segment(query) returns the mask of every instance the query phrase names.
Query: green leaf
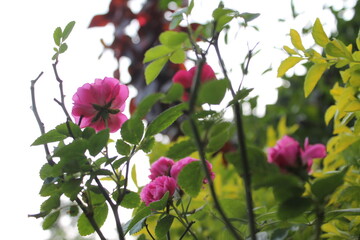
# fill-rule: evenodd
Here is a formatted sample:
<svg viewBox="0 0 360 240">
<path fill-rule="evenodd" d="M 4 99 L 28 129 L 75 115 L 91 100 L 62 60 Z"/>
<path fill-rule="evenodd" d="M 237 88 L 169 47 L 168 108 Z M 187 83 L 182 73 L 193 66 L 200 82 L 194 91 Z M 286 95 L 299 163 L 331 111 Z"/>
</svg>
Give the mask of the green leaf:
<svg viewBox="0 0 360 240">
<path fill-rule="evenodd" d="M 139 188 L 138 185 L 137 180 L 136 165 L 133 165 L 132 169 L 131 170 L 131 177 L 136 187 Z"/>
<path fill-rule="evenodd" d="M 159 39 L 160 43 L 168 47 L 172 48 L 176 48 L 184 42 L 188 37 L 188 35 L 184 32 L 168 31 L 164 31 L 166 32 L 161 33 L 159 37 Z"/>
<path fill-rule="evenodd" d="M 196 197 L 200 191 L 201 188 L 203 184 L 203 180 L 205 176 L 202 164 L 200 161 L 195 161 L 186 165 L 180 172 L 178 178 L 178 183 L 181 188 L 182 189 L 188 194 L 192 197 Z"/>
<path fill-rule="evenodd" d="M 82 136 L 82 132 L 79 126 L 76 124 L 72 122 L 66 122 L 68 123 L 64 123 L 57 126 L 56 127 L 55 129 L 61 134 L 65 135 L 69 137 L 77 138 Z"/>
<path fill-rule="evenodd" d="M 207 103 L 210 104 L 220 104 L 224 97 L 228 86 L 228 81 L 224 79 L 223 80 L 219 80 L 209 81 L 201 85 L 198 95 L 198 103 L 201 104 Z"/>
<path fill-rule="evenodd" d="M 327 63 L 316 63 L 310 68 L 305 78 L 304 87 L 304 89 L 305 97 L 309 96 L 309 95 L 313 90 L 323 74 L 327 68 L 328 67 Z"/>
<path fill-rule="evenodd" d="M 139 194 L 138 194 L 134 192 L 130 191 L 128 192 L 127 192 L 120 204 L 122 207 L 130 209 L 138 207 L 140 203 L 140 199 Z"/>
<path fill-rule="evenodd" d="M 158 221 L 155 228 L 155 233 L 156 235 L 159 239 L 165 236 L 169 231 L 174 219 L 174 216 L 170 215 L 166 215 L 166 216 Z"/>
<path fill-rule="evenodd" d="M 60 46 L 61 39 L 62 35 L 62 29 L 59 27 L 57 27 L 54 32 L 53 34 L 53 38 L 56 45 L 59 46 Z"/>
<path fill-rule="evenodd" d="M 121 132 L 122 139 L 130 143 L 134 144 L 138 144 L 141 140 L 143 136 L 144 130 L 144 125 L 142 121 L 142 120 L 133 117 L 129 119 L 122 125 Z"/>
<path fill-rule="evenodd" d="M 59 192 L 58 185 L 54 183 L 47 183 L 45 181 L 41 188 L 40 193 L 39 191 L 40 196 L 47 197 L 45 196 L 50 196 L 54 194 L 58 194 Z"/>
<path fill-rule="evenodd" d="M 162 198 L 158 201 L 152 202 L 149 204 L 149 208 L 152 210 L 161 210 L 165 208 L 167 204 L 169 196 L 169 192 L 166 192 Z"/>
<path fill-rule="evenodd" d="M 91 234 L 95 232 L 94 228 L 92 226 L 87 218 L 83 212 L 79 217 L 77 225 L 79 233 L 82 236 L 86 236 Z M 107 217 L 108 213 L 108 207 L 106 203 L 103 204 L 99 206 L 95 207 L 94 206 L 94 210 L 93 217 L 98 226 L 101 227 L 104 223 Z"/>
<path fill-rule="evenodd" d="M 68 158 L 73 158 L 81 156 L 83 156 L 87 148 L 87 141 L 86 141 L 82 139 L 77 139 L 67 145 L 62 145 L 57 147 L 54 151 L 54 155 L 55 157 Z"/>
<path fill-rule="evenodd" d="M 182 15 L 178 15 L 174 16 L 174 14 L 170 23 L 169 28 L 171 30 L 175 29 L 181 22 L 183 20 L 183 16 Z"/>
<path fill-rule="evenodd" d="M 72 31 L 75 24 L 75 21 L 72 21 L 68 23 L 64 29 L 63 33 L 62 34 L 62 41 L 65 41 L 68 37 L 71 32 Z"/>
<path fill-rule="evenodd" d="M 297 217 L 304 213 L 304 212 L 310 208 L 312 204 L 312 200 L 310 198 L 302 197 L 295 197 L 297 198 L 292 198 L 287 200 L 279 205 L 278 212 L 278 216 L 281 220 L 285 220 Z"/>
<path fill-rule="evenodd" d="M 83 131 L 82 136 L 84 139 L 90 139 L 90 137 L 94 135 L 95 133 L 96 135 L 96 132 L 94 128 L 90 127 L 86 127 Z"/>
<path fill-rule="evenodd" d="M 68 48 L 68 47 L 66 43 L 62 43 L 60 46 L 59 51 L 59 53 L 64 53 Z"/>
<path fill-rule="evenodd" d="M 320 18 L 317 18 L 314 24 L 312 31 L 312 35 L 316 43 L 322 47 L 325 47 L 330 41 L 325 32 L 319 19 Z"/>
<path fill-rule="evenodd" d="M 211 127 L 210 131 L 209 132 L 208 144 L 206 147 L 206 151 L 209 152 L 216 152 L 222 148 L 227 141 L 229 141 L 233 134 L 232 135 L 234 129 L 232 123 L 228 122 L 220 122 Z"/>
<path fill-rule="evenodd" d="M 123 230 L 125 230 L 125 234 L 127 233 L 139 222 L 150 215 L 151 213 L 151 212 L 150 208 L 146 207 L 136 213 L 134 217 L 130 220 L 128 225 L 126 229 Z"/>
<path fill-rule="evenodd" d="M 79 207 L 76 205 L 71 205 L 69 210 L 68 213 L 71 217 L 76 217 L 79 213 Z"/>
<path fill-rule="evenodd" d="M 290 33 L 291 41 L 294 47 L 299 50 L 304 51 L 305 51 L 305 49 L 302 43 L 302 42 L 301 38 L 299 34 L 296 30 L 292 29 L 291 28 Z"/>
<path fill-rule="evenodd" d="M 41 179 L 43 180 L 49 177 L 56 177 L 53 174 L 53 167 L 47 163 L 43 165 L 40 170 L 39 174 Z"/>
<path fill-rule="evenodd" d="M 107 145 L 109 138 L 109 129 L 105 129 L 98 132 L 98 133 L 90 137 L 88 146 L 89 152 L 92 156 L 95 156 L 100 153 L 103 148 Z"/>
<path fill-rule="evenodd" d="M 146 138 L 141 142 L 140 149 L 144 151 L 146 153 L 147 153 L 151 152 L 155 143 L 155 138 L 153 137 L 149 137 L 147 138 Z"/>
<path fill-rule="evenodd" d="M 183 111 L 187 108 L 187 104 L 183 103 L 172 107 L 164 111 L 151 122 L 148 127 L 145 134 L 146 137 L 152 136 L 163 131 L 179 118 L 179 117 L 183 115 Z"/>
<path fill-rule="evenodd" d="M 360 31 L 359 29 L 358 35 L 356 39 L 356 41 L 357 49 L 360 50 Z"/>
<path fill-rule="evenodd" d="M 67 138 L 67 136 L 58 132 L 56 129 L 53 129 L 37 138 L 31 145 L 32 146 L 40 145 L 63 140 L 66 138 Z"/>
<path fill-rule="evenodd" d="M 197 149 L 193 141 L 191 140 L 187 140 L 179 142 L 178 142 L 171 146 L 167 152 L 166 156 L 169 158 L 176 160 L 183 158 L 188 156 L 194 152 L 198 150 Z"/>
<path fill-rule="evenodd" d="M 259 17 L 261 15 L 258 13 L 251 13 L 245 12 L 238 15 L 243 18 L 246 22 L 249 22 Z"/>
<path fill-rule="evenodd" d="M 322 178 L 318 178 L 311 186 L 311 190 L 312 192 L 318 199 L 322 200 L 326 197 L 332 194 L 337 188 L 343 184 L 344 180 L 344 176 L 347 170 L 347 168 L 345 168 L 345 169 L 341 171 Z"/>
<path fill-rule="evenodd" d="M 302 60 L 304 59 L 300 57 L 289 56 L 291 57 L 289 57 L 282 61 L 278 69 L 277 76 L 278 77 L 282 77 L 287 71 L 293 67 Z"/>
<path fill-rule="evenodd" d="M 334 39 L 326 45 L 325 49 L 326 53 L 327 54 L 334 57 L 341 57 L 346 58 L 350 60 L 352 60 L 352 54 L 346 47 L 342 41 L 335 39 Z"/>
<path fill-rule="evenodd" d="M 151 109 L 156 102 L 157 102 L 165 96 L 163 93 L 153 93 L 155 94 L 151 94 L 143 98 L 136 108 L 136 109 L 132 116 L 134 118 L 143 119 L 146 115 Z"/>
<path fill-rule="evenodd" d="M 178 83 L 173 83 L 170 88 L 166 94 L 165 98 L 162 101 L 162 102 L 167 103 L 172 103 L 176 101 L 180 100 L 184 92 L 184 89 L 182 85 Z"/>
<path fill-rule="evenodd" d="M 60 211 L 56 211 L 46 216 L 42 224 L 43 231 L 44 230 L 50 229 L 53 225 L 54 225 L 58 218 L 60 214 Z"/>
<path fill-rule="evenodd" d="M 347 216 L 359 216 L 360 214 L 360 208 L 350 208 L 348 209 L 342 209 L 334 210 L 326 212 L 326 218 L 328 219 L 341 218 Z"/>
<path fill-rule="evenodd" d="M 237 102 L 241 101 L 249 95 L 253 90 L 253 88 L 249 88 L 249 89 L 244 88 L 240 90 L 236 93 L 236 94 L 234 98 L 228 103 L 227 107 L 231 106 L 232 105 Z"/>
<path fill-rule="evenodd" d="M 146 84 L 149 84 L 155 80 L 156 78 L 160 73 L 162 69 L 170 58 L 167 56 L 164 57 L 162 57 L 152 62 L 148 65 L 147 66 L 145 70 L 145 76 Z"/>
<path fill-rule="evenodd" d="M 174 50 L 166 46 L 162 45 L 158 45 L 158 46 L 153 47 L 146 51 L 144 56 L 143 63 L 152 62 L 150 61 L 156 60 L 162 57 L 167 56 L 172 52 L 174 51 Z"/>
<path fill-rule="evenodd" d="M 179 48 L 180 49 L 176 49 L 171 55 L 169 60 L 173 63 L 178 64 L 179 64 L 183 63 L 186 59 L 186 53 L 183 49 Z"/>
<path fill-rule="evenodd" d="M 60 205 L 60 198 L 61 194 L 56 194 L 49 197 L 49 198 L 42 203 L 40 208 L 42 212 L 49 212 L 53 209 L 55 209 L 59 207 Z"/>
<path fill-rule="evenodd" d="M 74 201 L 82 189 L 82 187 L 80 186 L 82 182 L 82 179 L 70 179 L 62 184 L 62 190 L 67 197 L 72 201 Z"/>
<path fill-rule="evenodd" d="M 125 156 L 129 155 L 129 154 L 131 150 L 131 149 L 130 145 L 124 142 L 123 140 L 119 139 L 118 139 L 116 143 L 116 149 L 119 154 Z"/>
</svg>

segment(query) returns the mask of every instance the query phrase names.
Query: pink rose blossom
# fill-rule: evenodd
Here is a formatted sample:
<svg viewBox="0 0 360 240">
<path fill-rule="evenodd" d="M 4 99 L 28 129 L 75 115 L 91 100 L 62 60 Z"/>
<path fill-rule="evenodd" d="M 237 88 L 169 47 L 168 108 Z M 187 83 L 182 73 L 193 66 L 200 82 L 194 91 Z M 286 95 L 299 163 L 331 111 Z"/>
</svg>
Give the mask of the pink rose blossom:
<svg viewBox="0 0 360 240">
<path fill-rule="evenodd" d="M 185 90 L 182 98 L 183 98 L 184 101 L 188 101 L 190 89 L 195 75 L 196 74 L 197 66 L 193 67 L 188 71 L 184 70 L 182 70 L 178 71 L 173 77 L 173 82 L 181 84 L 183 86 Z M 201 78 L 200 79 L 202 83 L 212 80 L 217 79 L 213 70 L 208 64 L 204 64 L 202 68 Z"/>
<path fill-rule="evenodd" d="M 184 167 L 188 164 L 195 161 L 199 161 L 200 160 L 189 157 L 187 157 L 180 160 L 173 165 L 170 172 L 171 176 L 177 180 L 179 174 Z M 206 160 L 207 167 L 210 173 L 211 179 L 213 179 L 215 178 L 215 174 L 216 173 L 212 172 L 212 164 L 207 161 Z M 206 178 L 204 178 L 203 183 L 207 183 L 208 182 Z"/>
<path fill-rule="evenodd" d="M 305 140 L 304 146 L 304 150 L 300 148 L 299 143 L 294 139 L 288 136 L 284 136 L 282 139 L 277 142 L 276 146 L 269 148 L 268 153 L 268 162 L 273 163 L 277 165 L 285 172 L 288 168 L 295 168 L 302 167 L 306 166 L 307 170 L 310 171 L 313 162 L 313 158 L 322 158 L 326 156 L 326 149 L 323 144 L 319 144 L 311 145 L 308 143 L 308 139 Z"/>
<path fill-rule="evenodd" d="M 171 159 L 164 157 L 162 157 L 153 163 L 150 169 L 151 175 L 149 175 L 149 178 L 152 180 L 160 176 L 169 176 L 170 174 L 170 170 L 174 163 L 175 162 Z"/>
<path fill-rule="evenodd" d="M 161 176 L 156 178 L 148 184 L 143 188 L 140 194 L 140 196 L 142 200 L 147 206 L 152 202 L 159 201 L 164 196 L 166 192 L 169 192 L 169 198 L 173 195 L 177 186 L 176 180 L 173 178 L 166 176 Z"/>
<path fill-rule="evenodd" d="M 125 106 L 125 102 L 129 94 L 128 86 L 121 84 L 118 79 L 106 77 L 103 79 L 95 79 L 95 82 L 91 84 L 87 83 L 80 87 L 74 95 L 73 98 L 74 103 L 72 111 L 76 123 L 80 123 L 80 128 L 88 127 L 92 127 L 97 131 L 105 129 L 107 123 L 107 126 L 110 130 L 110 132 L 114 132 L 118 131 L 127 118 L 123 113 Z"/>
</svg>

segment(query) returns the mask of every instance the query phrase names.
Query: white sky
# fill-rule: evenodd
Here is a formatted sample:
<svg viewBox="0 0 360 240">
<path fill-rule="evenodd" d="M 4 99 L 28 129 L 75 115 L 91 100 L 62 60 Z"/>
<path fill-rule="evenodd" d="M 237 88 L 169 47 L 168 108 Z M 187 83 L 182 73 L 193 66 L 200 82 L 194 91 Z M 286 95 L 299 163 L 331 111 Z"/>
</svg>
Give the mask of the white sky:
<svg viewBox="0 0 360 240">
<path fill-rule="evenodd" d="M 2 148 L 0 183 L 1 196 L 0 211 L 1 239 L 46 239 L 49 234 L 41 229 L 41 221 L 33 218 L 27 218 L 27 214 L 38 213 L 40 204 L 46 199 L 37 196 L 42 183 L 38 173 L 45 160 L 42 147 L 29 147 L 35 138 L 39 136 L 39 129 L 30 108 L 30 80 L 35 79 L 41 71 L 45 72 L 36 85 L 39 112 L 48 131 L 65 120 L 59 106 L 51 99 L 59 97 L 57 86 L 51 67 L 54 44 L 52 38 L 53 30 L 58 26 L 64 27 L 69 21 L 76 20 L 76 25 L 68 40 L 69 49 L 60 59 L 58 70 L 61 77 L 64 81 L 65 92 L 67 95 L 68 109 L 71 109 L 71 97 L 78 87 L 97 78 L 111 76 L 116 64 L 110 52 L 105 53 L 100 61 L 97 58 L 103 49 L 98 39 L 103 38 L 109 43 L 112 39 L 113 27 L 86 29 L 93 16 L 107 12 L 109 1 L 83 0 L 22 0 L 18 1 L 0 1 L 0 79 L 2 83 L 0 95 L 2 113 L 0 123 L 2 127 L 1 150 Z M 263 105 L 267 102 L 274 102 L 276 98 L 275 88 L 282 82 L 276 78 L 276 68 L 284 56 L 279 49 L 285 44 L 290 45 L 287 35 L 291 27 L 300 31 L 303 26 L 313 23 L 316 17 L 320 18 L 325 25 L 325 30 L 328 34 L 334 27 L 334 23 L 328 12 L 321 11 L 324 2 L 341 6 L 344 1 L 340 0 L 325 1 L 303 0 L 294 1 L 300 12 L 306 12 L 303 16 L 295 21 L 291 20 L 287 23 L 277 23 L 278 18 L 290 18 L 290 1 L 286 0 L 266 1 L 262 0 L 242 1 L 227 0 L 226 6 L 242 12 L 262 13 L 262 15 L 252 23 L 260 27 L 260 32 L 240 30 L 234 43 L 224 49 L 225 61 L 233 70 L 232 78 L 236 79 L 239 74 L 238 67 L 247 49 L 247 42 L 251 48 L 259 42 L 258 48 L 263 51 L 250 63 L 250 75 L 246 80 L 245 86 L 255 87 L 254 93 L 262 95 L 260 104 Z M 219 4 L 217 0 L 196 1 L 195 15 L 200 22 L 212 13 L 204 10 L 214 8 Z M 274 70 L 263 76 L 259 75 L 272 64 Z M 216 66 L 217 61 L 209 58 L 210 65 Z M 355 0 L 347 1 L 351 7 Z"/>
</svg>

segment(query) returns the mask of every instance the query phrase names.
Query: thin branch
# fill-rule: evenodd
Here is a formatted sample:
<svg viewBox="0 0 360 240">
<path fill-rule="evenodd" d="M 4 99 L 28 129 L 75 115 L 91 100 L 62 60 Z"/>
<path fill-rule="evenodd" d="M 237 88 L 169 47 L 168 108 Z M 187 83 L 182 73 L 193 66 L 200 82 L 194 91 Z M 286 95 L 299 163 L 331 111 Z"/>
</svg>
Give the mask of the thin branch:
<svg viewBox="0 0 360 240">
<path fill-rule="evenodd" d="M 254 209 L 252 197 L 251 182 L 251 178 L 249 162 L 247 153 L 245 132 L 244 131 L 242 119 L 242 109 L 239 102 L 235 101 L 233 105 L 234 112 L 237 132 L 236 132 L 239 144 L 241 157 L 240 160 L 244 169 L 243 180 L 244 178 L 245 192 L 247 206 L 247 210 L 249 222 L 249 227 L 251 239 L 256 240 L 256 231 L 255 216 L 253 210 Z M 213 44 L 225 78 L 230 82 L 229 87 L 232 95 L 234 98 L 236 94 L 232 86 L 229 77 L 228 77 L 226 68 L 223 60 L 221 56 L 218 44 L 218 36 Z"/>
<path fill-rule="evenodd" d="M 60 97 L 60 101 L 56 99 L 53 100 L 58 103 L 61 107 L 66 116 L 67 120 L 68 121 L 72 121 L 70 116 L 66 108 L 65 103 L 65 97 L 63 89 L 63 82 L 59 76 L 57 69 L 58 60 L 57 59 L 53 65 L 52 63 L 54 73 L 57 81 L 59 83 Z"/>
<path fill-rule="evenodd" d="M 180 237 L 179 240 L 183 239 L 183 238 L 190 229 L 191 227 L 195 222 L 196 221 L 191 221 L 187 227 L 184 232 Z"/>
<path fill-rule="evenodd" d="M 45 134 L 45 127 L 43 122 L 42 122 L 37 109 L 35 94 L 35 85 L 38 80 L 39 80 L 43 73 L 42 71 L 35 80 L 31 80 L 31 91 L 32 107 L 31 107 L 37 122 L 40 129 L 40 131 L 42 135 Z M 52 158 L 47 144 L 44 144 L 44 148 L 46 156 L 47 161 L 49 165 L 53 166 L 55 163 Z"/>
</svg>

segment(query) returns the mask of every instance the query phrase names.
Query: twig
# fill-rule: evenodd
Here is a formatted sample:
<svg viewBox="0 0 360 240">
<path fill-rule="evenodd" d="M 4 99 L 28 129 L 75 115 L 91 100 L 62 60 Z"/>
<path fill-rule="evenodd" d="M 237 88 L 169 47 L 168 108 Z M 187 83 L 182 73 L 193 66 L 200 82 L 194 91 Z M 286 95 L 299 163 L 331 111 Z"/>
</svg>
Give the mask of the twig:
<svg viewBox="0 0 360 240">
<path fill-rule="evenodd" d="M 37 109 L 35 94 L 35 85 L 38 80 L 39 80 L 43 73 L 42 71 L 35 80 L 31 80 L 31 91 L 32 107 L 31 107 L 37 122 L 40 129 L 40 131 L 42 135 L 45 134 L 45 127 L 43 122 L 42 122 Z M 50 166 L 56 165 L 52 158 L 47 144 L 44 144 L 43 143 L 47 161 Z"/>
<path fill-rule="evenodd" d="M 239 102 L 235 101 L 233 105 L 234 112 L 237 132 L 237 136 L 239 143 L 241 158 L 240 160 L 244 169 L 243 180 L 244 178 L 245 192 L 247 206 L 247 210 L 249 222 L 249 227 L 251 239 L 256 240 L 256 231 L 255 216 L 253 210 L 253 205 L 251 185 L 251 177 L 248 157 L 247 154 L 247 150 L 245 140 L 245 133 L 243 128 L 242 117 L 242 110 Z M 232 86 L 230 80 L 228 77 L 224 62 L 221 56 L 220 51 L 218 45 L 218 35 L 213 44 L 225 78 L 230 82 L 229 86 L 232 96 L 235 98 L 236 94 Z"/>
<path fill-rule="evenodd" d="M 195 222 L 196 221 L 191 221 L 187 227 L 184 232 L 180 237 L 179 240 L 180 240 L 184 237 L 191 227 Z"/>
</svg>

